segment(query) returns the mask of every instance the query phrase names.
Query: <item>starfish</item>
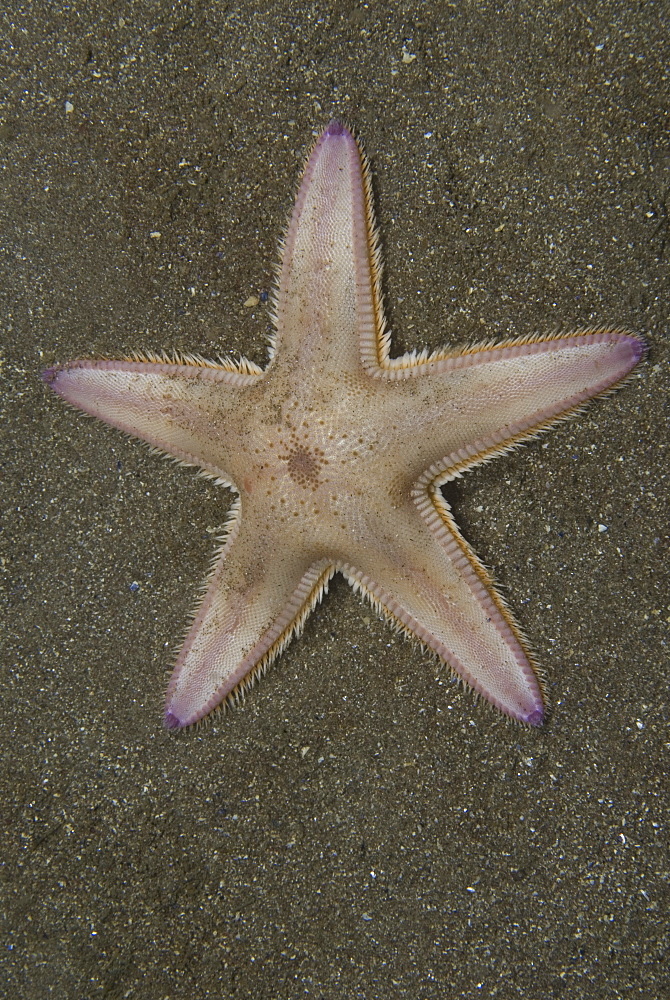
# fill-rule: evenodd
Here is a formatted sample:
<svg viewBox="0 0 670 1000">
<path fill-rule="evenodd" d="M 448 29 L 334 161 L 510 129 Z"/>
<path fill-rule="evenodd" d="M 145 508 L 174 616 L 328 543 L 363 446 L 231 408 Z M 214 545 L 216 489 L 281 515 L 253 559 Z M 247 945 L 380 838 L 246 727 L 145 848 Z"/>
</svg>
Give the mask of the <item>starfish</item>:
<svg viewBox="0 0 670 1000">
<path fill-rule="evenodd" d="M 246 360 L 212 362 L 197 356 L 138 355 L 120 360 L 76 360 L 47 369 L 43 379 L 62 399 L 186 464 L 193 465 L 237 494 L 202 600 L 179 653 L 167 691 L 164 722 L 170 730 L 192 725 L 223 704 L 235 702 L 298 632 L 338 571 L 397 627 L 434 652 L 465 685 L 509 717 L 527 725 L 540 726 L 545 714 L 542 679 L 520 630 L 486 570 L 458 530 L 440 486 L 521 443 L 623 381 L 646 351 L 643 339 L 626 331 L 604 328 L 475 344 L 459 350 L 420 351 L 393 358 L 382 306 L 380 245 L 373 214 L 369 163 L 348 128 L 333 120 L 315 143 L 308 158 L 283 242 L 273 306 L 274 331 L 266 370 Z"/>
</svg>

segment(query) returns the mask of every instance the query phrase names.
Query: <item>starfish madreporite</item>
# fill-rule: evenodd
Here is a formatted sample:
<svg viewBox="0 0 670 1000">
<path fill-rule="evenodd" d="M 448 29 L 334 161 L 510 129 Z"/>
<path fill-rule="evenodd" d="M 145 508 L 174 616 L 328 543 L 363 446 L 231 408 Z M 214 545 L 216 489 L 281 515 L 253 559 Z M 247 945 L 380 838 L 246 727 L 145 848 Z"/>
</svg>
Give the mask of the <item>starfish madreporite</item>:
<svg viewBox="0 0 670 1000">
<path fill-rule="evenodd" d="M 195 465 L 239 494 L 201 603 L 177 659 L 166 695 L 165 724 L 169 729 L 191 725 L 236 696 L 277 656 L 324 593 L 333 574 L 339 571 L 398 626 L 435 652 L 467 686 L 508 716 L 536 726 L 544 719 L 543 697 L 537 674 L 516 624 L 484 568 L 457 529 L 439 486 L 538 432 L 624 380 L 646 350 L 640 337 L 617 329 L 598 329 L 391 358 L 380 296 L 380 259 L 367 160 L 350 131 L 334 120 L 317 140 L 307 161 L 284 242 L 275 301 L 270 363 L 264 371 L 247 361 L 213 363 L 191 355 L 173 360 L 144 356 L 121 360 L 76 360 L 47 370 L 44 381 L 68 402 L 190 465 Z"/>
</svg>

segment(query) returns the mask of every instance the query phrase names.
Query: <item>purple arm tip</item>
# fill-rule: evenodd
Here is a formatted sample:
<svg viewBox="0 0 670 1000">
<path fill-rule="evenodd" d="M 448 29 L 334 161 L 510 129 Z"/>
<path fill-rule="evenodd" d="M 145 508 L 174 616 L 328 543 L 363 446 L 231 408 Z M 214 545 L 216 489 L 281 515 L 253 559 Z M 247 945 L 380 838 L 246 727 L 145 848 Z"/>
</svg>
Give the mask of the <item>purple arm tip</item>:
<svg viewBox="0 0 670 1000">
<path fill-rule="evenodd" d="M 171 730 L 175 730 L 181 728 L 182 724 L 180 720 L 171 712 L 167 711 L 164 718 L 164 725 L 166 729 Z"/>
<path fill-rule="evenodd" d="M 648 353 L 648 346 L 645 341 L 638 337 L 635 337 L 632 349 L 635 365 Z"/>
<path fill-rule="evenodd" d="M 346 127 L 340 122 L 336 119 L 333 119 L 328 125 L 325 131 L 327 135 L 332 136 L 340 136 L 346 133 L 347 131 Z"/>
<path fill-rule="evenodd" d="M 525 721 L 529 725 L 534 727 L 538 727 L 542 725 L 544 721 L 544 711 L 541 709 L 537 709 L 528 715 Z"/>
</svg>

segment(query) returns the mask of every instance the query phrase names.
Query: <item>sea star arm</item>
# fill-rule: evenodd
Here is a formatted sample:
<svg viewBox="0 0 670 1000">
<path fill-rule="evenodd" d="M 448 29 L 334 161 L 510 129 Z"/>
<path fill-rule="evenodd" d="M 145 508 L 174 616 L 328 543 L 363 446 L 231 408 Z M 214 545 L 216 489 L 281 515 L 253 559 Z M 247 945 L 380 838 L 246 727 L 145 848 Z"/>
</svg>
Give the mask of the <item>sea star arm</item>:
<svg viewBox="0 0 670 1000">
<path fill-rule="evenodd" d="M 420 491 L 384 523 L 384 543 L 373 553 L 354 553 L 358 565 L 337 565 L 356 589 L 361 590 L 398 626 L 435 652 L 467 686 L 508 716 L 526 724 L 541 725 L 544 715 L 543 699 L 536 670 L 526 649 L 521 632 L 498 594 L 489 575 L 460 534 L 439 491 Z"/>
<path fill-rule="evenodd" d="M 411 413 L 411 420 L 389 419 L 389 452 L 411 457 L 414 478 L 404 500 L 377 530 L 386 540 L 372 559 L 364 552 L 343 570 L 353 584 L 369 595 L 391 618 L 444 659 L 465 684 L 509 716 L 532 725 L 540 724 L 544 714 L 540 685 L 519 629 L 494 587 L 491 578 L 458 531 L 438 486 L 574 411 L 593 396 L 607 391 L 627 376 L 646 349 L 642 339 L 620 331 L 595 331 L 544 340 L 520 340 L 459 355 L 447 355 L 409 364 L 405 376 L 399 366 L 391 377 L 407 400 L 400 412 Z"/>
<path fill-rule="evenodd" d="M 237 366 L 207 362 L 198 358 L 184 358 L 181 363 L 169 363 L 156 358 L 136 360 L 78 360 L 46 370 L 42 378 L 55 392 L 72 405 L 188 464 L 196 465 L 223 482 L 230 483 L 230 473 L 220 462 L 239 433 L 237 414 L 242 390 L 257 383 L 261 372 L 244 360 Z"/>
<path fill-rule="evenodd" d="M 276 333 L 273 344 L 273 356 L 276 363 L 308 370 L 314 367 L 357 371 L 361 363 L 366 367 L 376 365 L 381 344 L 386 351 L 388 342 L 380 294 L 381 269 L 379 240 L 373 216 L 370 170 L 367 158 L 351 132 L 339 122 L 332 121 L 316 142 L 308 158 L 282 246 L 282 259 L 274 302 Z"/>
<path fill-rule="evenodd" d="M 199 721 L 225 701 L 234 701 L 264 670 L 302 625 L 306 617 L 323 594 L 334 571 L 334 565 L 325 559 L 314 561 L 309 554 L 282 538 L 274 525 L 261 522 L 251 511 L 240 517 L 240 505 L 236 505 L 230 519 L 227 538 L 214 563 L 204 599 L 198 609 L 175 664 L 166 695 L 165 724 L 168 729 L 182 728 Z M 261 551 L 273 554 L 267 561 L 260 558 Z"/>
<path fill-rule="evenodd" d="M 604 329 L 544 338 L 521 339 L 498 345 L 485 346 L 459 355 L 446 354 L 410 368 L 400 394 L 413 403 L 412 418 L 397 432 L 401 438 L 400 447 L 413 454 L 414 467 L 425 488 L 435 481 L 442 483 L 578 410 L 592 397 L 608 392 L 628 376 L 647 349 L 643 339 L 626 331 Z"/>
</svg>

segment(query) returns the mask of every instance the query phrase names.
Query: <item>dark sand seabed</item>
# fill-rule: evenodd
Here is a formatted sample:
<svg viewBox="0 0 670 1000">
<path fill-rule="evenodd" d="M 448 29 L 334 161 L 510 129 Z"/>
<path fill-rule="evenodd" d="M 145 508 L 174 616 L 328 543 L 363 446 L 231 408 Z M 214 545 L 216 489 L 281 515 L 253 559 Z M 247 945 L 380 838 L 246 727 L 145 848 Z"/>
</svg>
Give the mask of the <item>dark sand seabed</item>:
<svg viewBox="0 0 670 1000">
<path fill-rule="evenodd" d="M 660 998 L 670 994 L 668 807 L 668 351 L 670 155 L 667 6 L 660 3 L 207 3 L 27 5 L 16 1 L 2 14 L 0 321 L 2 329 L 3 651 L 1 662 L 1 996 L 20 998 L 429 998 Z M 494 572 L 546 671 L 553 713 L 540 732 L 513 727 L 462 692 L 412 643 L 394 634 L 341 580 L 244 706 L 203 729 L 171 737 L 160 726 L 164 678 L 208 564 L 230 495 L 57 403 L 37 377 L 47 364 L 77 356 L 163 349 L 264 358 L 268 307 L 244 304 L 271 286 L 277 244 L 307 147 L 334 113 L 356 126 L 372 159 L 385 259 L 385 296 L 395 350 L 607 323 L 646 333 L 651 355 L 626 387 L 544 438 L 468 476 L 447 493 L 465 535 Z"/>
</svg>

